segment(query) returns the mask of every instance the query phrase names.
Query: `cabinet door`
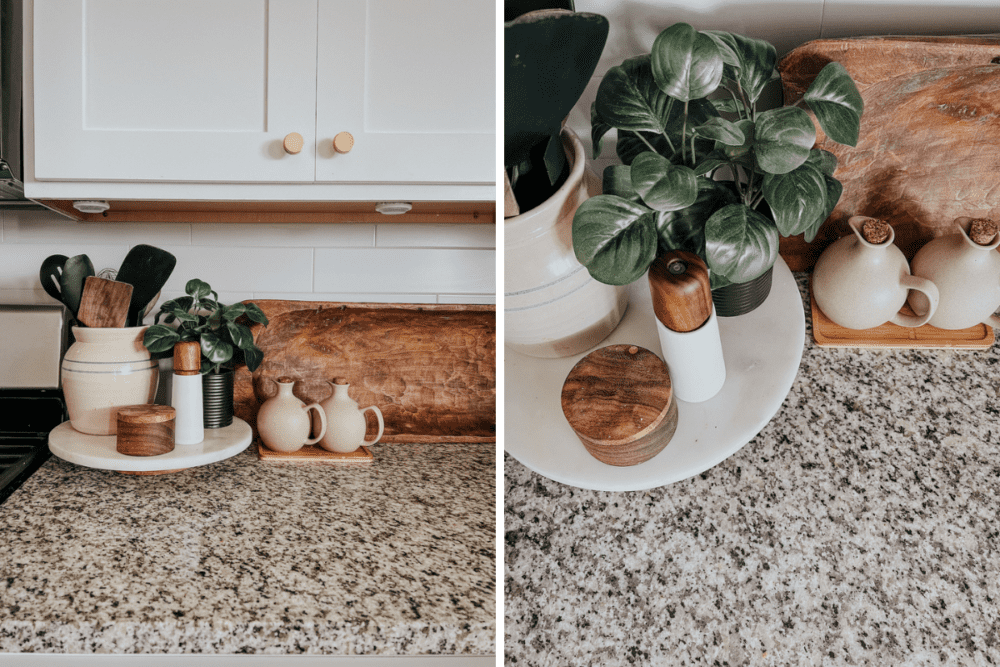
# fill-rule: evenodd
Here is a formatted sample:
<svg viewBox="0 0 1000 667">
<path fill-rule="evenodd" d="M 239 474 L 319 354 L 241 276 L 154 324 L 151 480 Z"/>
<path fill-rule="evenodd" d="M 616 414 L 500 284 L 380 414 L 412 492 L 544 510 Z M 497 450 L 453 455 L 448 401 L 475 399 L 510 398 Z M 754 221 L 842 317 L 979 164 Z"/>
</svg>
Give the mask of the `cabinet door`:
<svg viewBox="0 0 1000 667">
<path fill-rule="evenodd" d="M 314 180 L 315 46 L 316 0 L 102 0 L 34 0 L 33 49 L 35 178 L 68 180 L 284 182 Z M 285 136 L 295 131 L 304 137 L 304 147 L 298 155 L 287 154 L 281 145 Z"/>
<path fill-rule="evenodd" d="M 362 182 L 392 181 L 418 183 L 450 182 L 463 183 L 494 183 L 496 172 L 496 115 L 495 104 L 496 58 L 496 3 L 476 0 L 319 0 L 316 175 L 319 181 Z M 346 155 L 334 151 L 333 140 L 341 131 L 353 135 L 354 146 Z"/>
</svg>

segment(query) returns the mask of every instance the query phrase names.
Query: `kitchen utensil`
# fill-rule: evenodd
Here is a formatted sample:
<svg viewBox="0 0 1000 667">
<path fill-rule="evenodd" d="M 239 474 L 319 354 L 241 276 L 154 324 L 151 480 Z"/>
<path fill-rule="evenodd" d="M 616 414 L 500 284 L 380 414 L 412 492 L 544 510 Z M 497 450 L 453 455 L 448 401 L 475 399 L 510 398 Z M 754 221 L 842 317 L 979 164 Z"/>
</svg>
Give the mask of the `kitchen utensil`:
<svg viewBox="0 0 1000 667">
<path fill-rule="evenodd" d="M 995 251 L 1000 244 L 1000 234 L 996 234 L 996 225 L 991 221 L 961 217 L 954 220 L 958 232 L 933 239 L 917 252 L 911 263 L 913 274 L 932 281 L 938 287 L 940 298 L 938 305 L 928 323 L 939 328 L 949 330 L 964 329 L 981 323 L 1000 329 L 1000 318 L 994 314 L 1000 306 L 1000 253 Z M 910 293 L 909 302 L 914 311 L 921 312 L 928 308 L 926 299 L 921 293 Z M 990 230 L 981 238 L 972 232 L 974 225 Z"/>
<path fill-rule="evenodd" d="M 850 329 L 868 329 L 889 322 L 905 327 L 917 327 L 926 323 L 934 313 L 938 303 L 938 290 L 931 281 L 911 275 L 904 254 L 893 244 L 894 229 L 880 220 L 863 216 L 854 216 L 848 221 L 852 234 L 840 239 L 828 247 L 816 262 L 812 280 L 813 293 L 819 307 L 833 322 Z M 900 314 L 900 309 L 907 300 L 908 290 L 918 290 L 928 297 L 928 310 L 915 316 Z"/>
<path fill-rule="evenodd" d="M 326 432 L 319 442 L 322 448 L 332 452 L 347 453 L 355 451 L 363 445 L 371 445 L 378 442 L 384 431 L 384 420 L 380 409 L 374 405 L 362 408 L 349 395 L 349 382 L 343 378 L 337 378 L 332 382 L 328 382 L 334 392 L 319 404 L 326 417 Z M 378 431 L 373 439 L 366 441 L 367 423 L 363 413 L 370 410 L 377 417 Z"/>
<path fill-rule="evenodd" d="M 75 318 L 78 312 L 86 278 L 95 275 L 94 265 L 86 254 L 82 254 L 68 258 L 64 264 L 60 278 L 60 287 L 61 299 Z"/>
<path fill-rule="evenodd" d="M 662 353 L 667 364 L 675 397 L 680 400 L 693 403 L 708 400 L 720 391 L 725 382 L 726 372 L 716 312 L 714 308 L 707 266 L 699 256 L 683 251 L 671 251 L 661 255 L 649 268 L 648 279 Z"/>
<path fill-rule="evenodd" d="M 175 420 L 176 412 L 173 407 L 160 405 L 146 404 L 147 405 L 127 406 L 117 410 L 116 452 L 130 456 L 155 456 L 171 452 L 174 448 Z"/>
<path fill-rule="evenodd" d="M 566 419 L 588 452 L 603 463 L 616 466 L 632 466 L 647 461 L 660 452 L 673 437 L 678 421 L 678 411 L 666 365 L 657 355 L 644 348 L 625 343 L 601 348 L 587 355 L 572 368 L 563 385 L 561 397 L 562 410 Z"/>
<path fill-rule="evenodd" d="M 53 255 L 46 258 L 41 265 L 39 276 L 42 287 L 49 295 L 61 302 L 63 301 L 61 290 L 61 277 L 65 263 L 68 258 L 64 255 Z"/>
<path fill-rule="evenodd" d="M 294 452 L 306 445 L 313 445 L 322 439 L 327 429 L 326 417 L 322 408 L 318 403 L 306 404 L 293 395 L 293 389 L 296 381 L 289 377 L 282 377 L 275 381 L 279 392 L 263 403 L 257 415 L 257 431 L 264 445 L 273 450 L 280 452 Z M 308 410 L 314 410 L 319 414 L 320 426 L 318 437 L 309 439 L 311 424 L 308 414 Z"/>
<path fill-rule="evenodd" d="M 195 445 L 203 441 L 205 434 L 202 377 L 200 373 L 201 363 L 201 350 L 199 341 L 183 341 L 174 344 L 173 365 L 173 376 L 171 386 L 171 404 L 177 411 L 176 419 L 175 440 L 176 445 Z"/>
<path fill-rule="evenodd" d="M 104 279 L 94 276 L 90 276 L 86 278 L 77 315 L 78 322 L 88 327 L 95 328 L 120 328 L 125 327 L 130 303 L 133 291 L 133 286 L 127 283 Z"/>
<path fill-rule="evenodd" d="M 128 312 L 128 326 L 139 325 L 141 317 L 149 307 L 151 302 L 161 290 L 171 274 L 176 264 L 176 257 L 167 251 L 147 245 L 140 244 L 130 249 L 119 268 L 116 279 L 133 285 L 133 293 Z"/>
</svg>

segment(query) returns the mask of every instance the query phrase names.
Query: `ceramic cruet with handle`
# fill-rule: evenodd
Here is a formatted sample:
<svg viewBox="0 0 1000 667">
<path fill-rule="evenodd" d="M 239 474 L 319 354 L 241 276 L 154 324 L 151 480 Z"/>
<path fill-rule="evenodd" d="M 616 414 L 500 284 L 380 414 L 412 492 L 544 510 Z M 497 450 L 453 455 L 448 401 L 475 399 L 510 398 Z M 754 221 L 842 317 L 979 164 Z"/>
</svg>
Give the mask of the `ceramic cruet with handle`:
<svg viewBox="0 0 1000 667">
<path fill-rule="evenodd" d="M 905 327 L 918 327 L 928 322 L 938 305 L 938 290 L 934 283 L 927 279 L 911 275 L 905 256 L 893 243 L 894 235 L 892 227 L 883 221 L 865 216 L 853 216 L 848 221 L 852 234 L 839 239 L 824 250 L 814 268 L 812 288 L 817 305 L 830 320 L 843 327 L 856 330 L 872 328 L 889 322 Z M 926 309 L 917 311 L 918 315 L 907 315 L 899 312 L 911 290 L 920 291 L 926 298 Z"/>
<path fill-rule="evenodd" d="M 997 224 L 992 220 L 961 217 L 954 220 L 958 233 L 950 234 L 932 239 L 919 250 L 910 264 L 914 274 L 933 281 L 940 291 L 940 302 L 929 322 L 932 326 L 949 330 L 964 329 L 981 323 L 1000 329 L 1000 318 L 995 314 L 1000 306 L 1000 254 L 995 250 L 1000 244 Z M 922 295 L 914 293 L 909 296 L 909 304 L 916 311 L 927 307 Z"/>
<path fill-rule="evenodd" d="M 332 394 L 320 404 L 325 413 L 327 426 L 326 433 L 319 443 L 322 448 L 332 452 L 345 453 L 353 452 L 363 445 L 371 445 L 377 443 L 384 431 L 383 415 L 377 406 L 369 406 L 362 409 L 349 395 L 349 382 L 343 378 L 337 378 L 332 382 L 328 382 L 333 390 Z M 370 440 L 366 440 L 367 422 L 363 413 L 370 410 L 375 414 L 378 424 L 378 433 Z"/>
<path fill-rule="evenodd" d="M 295 379 L 287 377 L 281 377 L 276 380 L 278 393 L 263 403 L 257 415 L 257 429 L 263 444 L 271 450 L 288 453 L 297 451 L 305 445 L 315 445 L 326 433 L 327 425 L 324 413 L 318 402 L 307 405 L 293 394 Z M 317 412 L 320 420 L 320 431 L 317 437 L 310 439 L 311 421 L 308 414 L 309 409 Z"/>
</svg>

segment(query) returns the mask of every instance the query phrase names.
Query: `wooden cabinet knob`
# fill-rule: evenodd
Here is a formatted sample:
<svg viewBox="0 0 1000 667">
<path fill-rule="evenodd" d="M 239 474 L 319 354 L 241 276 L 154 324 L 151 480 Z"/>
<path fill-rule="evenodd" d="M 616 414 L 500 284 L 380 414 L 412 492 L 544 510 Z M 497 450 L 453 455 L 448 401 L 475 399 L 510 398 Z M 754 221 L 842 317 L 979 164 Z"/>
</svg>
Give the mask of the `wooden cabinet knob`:
<svg viewBox="0 0 1000 667">
<path fill-rule="evenodd" d="M 296 154 L 300 152 L 304 145 L 304 141 L 303 136 L 296 132 L 292 132 L 284 137 L 283 147 L 287 154 Z"/>
<path fill-rule="evenodd" d="M 346 154 L 353 148 L 354 142 L 353 136 L 348 132 L 340 132 L 333 138 L 333 147 L 336 152 L 342 154 Z"/>
</svg>

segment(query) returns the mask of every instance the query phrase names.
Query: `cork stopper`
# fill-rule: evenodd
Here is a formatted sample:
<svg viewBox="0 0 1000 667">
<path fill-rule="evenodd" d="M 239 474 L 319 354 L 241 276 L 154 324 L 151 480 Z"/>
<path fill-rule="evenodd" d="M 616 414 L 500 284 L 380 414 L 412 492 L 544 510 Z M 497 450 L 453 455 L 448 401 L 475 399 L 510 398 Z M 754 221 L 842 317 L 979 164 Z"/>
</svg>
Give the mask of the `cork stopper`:
<svg viewBox="0 0 1000 667">
<path fill-rule="evenodd" d="M 282 376 L 277 378 L 276 382 L 283 384 L 292 384 L 296 382 L 294 378 L 286 376 Z"/>
<path fill-rule="evenodd" d="M 177 375 L 196 375 L 200 374 L 201 368 L 201 350 L 199 341 L 187 341 L 174 344 L 174 373 Z"/>
<path fill-rule="evenodd" d="M 338 385 L 348 385 L 349 381 L 345 378 L 341 377 L 338 377 L 333 380 L 333 384 Z"/>
<path fill-rule="evenodd" d="M 879 244 L 883 243 L 889 238 L 890 230 L 890 226 L 883 220 L 872 218 L 867 218 L 863 224 L 861 229 L 862 235 L 867 242 L 874 244 Z"/>
<path fill-rule="evenodd" d="M 969 238 L 976 244 L 985 246 L 991 244 L 993 240 L 998 232 L 998 226 L 995 221 L 988 219 L 973 219 L 970 224 Z"/>
</svg>

